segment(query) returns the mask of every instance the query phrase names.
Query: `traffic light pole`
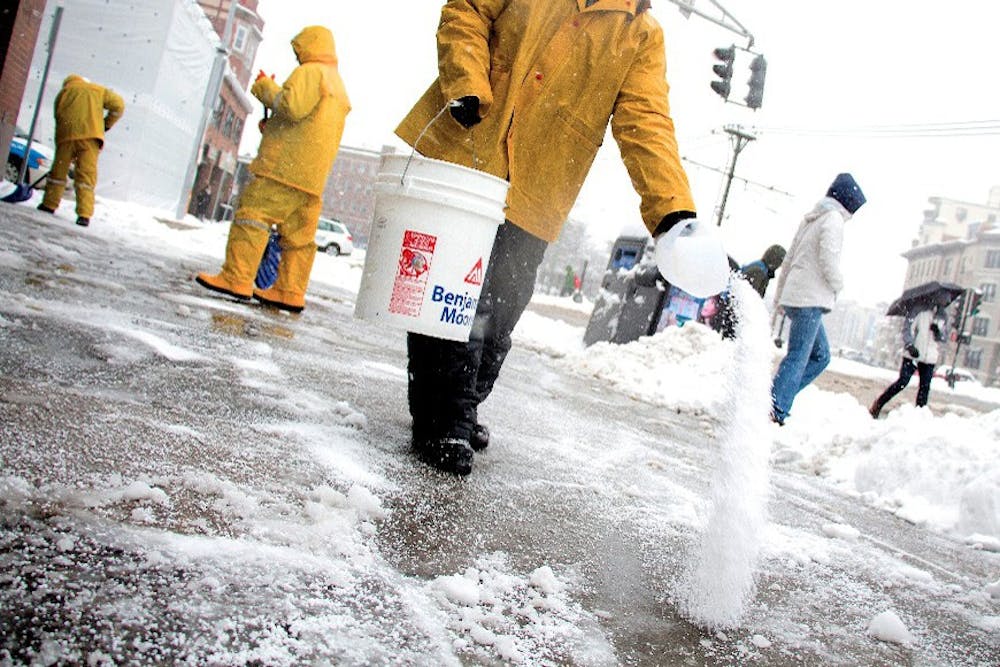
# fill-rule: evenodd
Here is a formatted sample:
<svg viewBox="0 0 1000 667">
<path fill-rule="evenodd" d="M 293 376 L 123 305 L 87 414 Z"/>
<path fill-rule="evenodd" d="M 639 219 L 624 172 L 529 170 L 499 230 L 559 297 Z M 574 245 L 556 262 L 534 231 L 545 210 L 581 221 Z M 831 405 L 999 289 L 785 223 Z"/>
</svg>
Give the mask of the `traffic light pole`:
<svg viewBox="0 0 1000 667">
<path fill-rule="evenodd" d="M 748 40 L 748 48 L 752 48 L 754 41 L 754 37 L 731 13 L 726 10 L 718 0 L 708 0 L 709 3 L 717 9 L 721 17 L 717 17 L 703 11 L 694 8 L 694 0 L 667 0 L 677 6 L 684 17 L 688 19 L 692 13 L 699 17 L 733 32 Z"/>
<path fill-rule="evenodd" d="M 956 313 L 957 328 L 956 345 L 951 371 L 947 376 L 947 381 L 950 388 L 954 388 L 955 382 L 955 372 L 960 350 L 963 344 L 971 344 L 971 335 L 964 332 L 969 320 L 978 314 L 981 293 L 968 287 L 960 297 L 960 303 Z"/>
<path fill-rule="evenodd" d="M 757 138 L 753 135 L 749 134 L 736 127 L 727 127 L 723 129 L 733 137 L 733 154 L 727 174 L 726 183 L 721 201 L 718 208 L 717 226 L 721 226 L 731 186 L 735 173 L 736 162 L 741 151 L 752 141 Z"/>
</svg>

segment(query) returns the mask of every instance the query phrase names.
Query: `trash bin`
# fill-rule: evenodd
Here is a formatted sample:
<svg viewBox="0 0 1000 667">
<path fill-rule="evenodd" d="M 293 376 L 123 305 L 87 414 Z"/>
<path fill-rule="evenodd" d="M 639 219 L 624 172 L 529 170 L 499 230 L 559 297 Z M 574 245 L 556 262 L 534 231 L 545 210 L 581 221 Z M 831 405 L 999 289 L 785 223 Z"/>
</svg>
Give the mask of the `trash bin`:
<svg viewBox="0 0 1000 667">
<path fill-rule="evenodd" d="M 663 304 L 666 287 L 652 261 L 652 239 L 647 235 L 642 236 L 622 235 L 614 243 L 598 296 L 584 335 L 584 344 L 588 346 L 601 341 L 617 343 L 627 343 L 655 332 Z"/>
</svg>

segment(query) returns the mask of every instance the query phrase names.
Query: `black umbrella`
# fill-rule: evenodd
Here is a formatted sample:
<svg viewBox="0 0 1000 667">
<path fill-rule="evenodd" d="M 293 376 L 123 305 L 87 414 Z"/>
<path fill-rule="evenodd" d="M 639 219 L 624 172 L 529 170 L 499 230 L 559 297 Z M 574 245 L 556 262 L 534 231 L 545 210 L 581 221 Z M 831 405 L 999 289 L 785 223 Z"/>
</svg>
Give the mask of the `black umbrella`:
<svg viewBox="0 0 1000 667">
<path fill-rule="evenodd" d="M 947 306 L 959 296 L 966 289 L 953 283 L 932 281 L 905 290 L 902 295 L 891 304 L 886 314 L 890 316 L 908 316 L 924 310 Z"/>
</svg>

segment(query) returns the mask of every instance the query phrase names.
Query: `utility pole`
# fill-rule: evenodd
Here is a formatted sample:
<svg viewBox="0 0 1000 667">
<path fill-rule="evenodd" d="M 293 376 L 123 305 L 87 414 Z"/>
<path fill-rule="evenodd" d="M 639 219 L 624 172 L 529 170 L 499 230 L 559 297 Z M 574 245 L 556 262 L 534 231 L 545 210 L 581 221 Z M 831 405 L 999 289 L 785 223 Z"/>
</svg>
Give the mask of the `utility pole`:
<svg viewBox="0 0 1000 667">
<path fill-rule="evenodd" d="M 31 154 L 31 149 L 41 105 L 47 82 L 64 8 L 60 6 L 56 6 L 47 46 L 47 54 L 42 77 L 40 84 L 36 103 L 28 133 L 24 155 L 18 173 L 18 185 L 27 182 L 26 173 L 27 175 Z"/>
<path fill-rule="evenodd" d="M 734 176 L 736 163 L 740 152 L 752 141 L 757 137 L 748 133 L 737 127 L 730 126 L 724 128 L 724 131 L 731 135 L 733 142 L 733 153 L 727 174 L 726 184 L 721 201 L 718 208 L 717 226 L 721 226 L 729 193 Z"/>
</svg>

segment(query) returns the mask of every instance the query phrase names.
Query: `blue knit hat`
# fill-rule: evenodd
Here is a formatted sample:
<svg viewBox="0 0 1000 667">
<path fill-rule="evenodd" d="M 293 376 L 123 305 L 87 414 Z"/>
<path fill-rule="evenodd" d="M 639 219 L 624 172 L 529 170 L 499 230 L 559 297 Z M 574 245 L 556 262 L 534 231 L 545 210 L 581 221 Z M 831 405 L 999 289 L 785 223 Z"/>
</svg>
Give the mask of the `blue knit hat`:
<svg viewBox="0 0 1000 667">
<path fill-rule="evenodd" d="M 832 198 L 844 206 L 852 215 L 866 203 L 866 199 L 863 193 L 851 174 L 847 173 L 842 173 L 837 176 L 825 195 Z"/>
</svg>

